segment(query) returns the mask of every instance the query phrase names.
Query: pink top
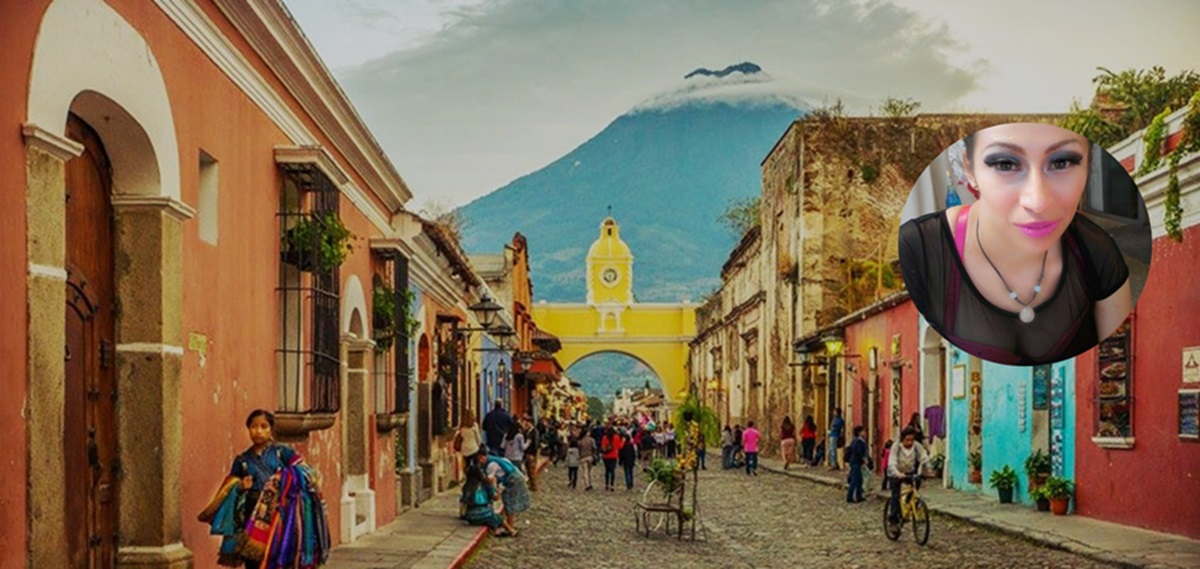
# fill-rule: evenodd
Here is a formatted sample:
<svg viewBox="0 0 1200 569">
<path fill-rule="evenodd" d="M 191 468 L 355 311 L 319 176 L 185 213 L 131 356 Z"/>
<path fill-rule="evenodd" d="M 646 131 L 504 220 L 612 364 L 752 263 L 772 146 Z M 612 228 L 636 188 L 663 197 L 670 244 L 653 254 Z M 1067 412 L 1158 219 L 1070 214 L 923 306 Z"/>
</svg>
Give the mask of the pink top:
<svg viewBox="0 0 1200 569">
<path fill-rule="evenodd" d="M 759 446 L 760 432 L 755 428 L 752 427 L 745 430 L 742 437 L 742 445 L 745 452 L 750 453 L 757 453 L 759 450 Z"/>
<path fill-rule="evenodd" d="M 966 238 L 968 215 L 971 206 L 967 205 L 961 209 L 957 217 L 956 224 L 955 240 L 960 259 L 964 259 L 965 242 Z"/>
</svg>

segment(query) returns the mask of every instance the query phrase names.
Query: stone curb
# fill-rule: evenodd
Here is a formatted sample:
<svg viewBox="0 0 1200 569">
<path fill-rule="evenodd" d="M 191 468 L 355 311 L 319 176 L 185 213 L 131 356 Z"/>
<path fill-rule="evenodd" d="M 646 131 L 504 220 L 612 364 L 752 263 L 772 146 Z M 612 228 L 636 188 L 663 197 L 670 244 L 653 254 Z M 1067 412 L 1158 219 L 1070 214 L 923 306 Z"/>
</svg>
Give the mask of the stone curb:
<svg viewBox="0 0 1200 569">
<path fill-rule="evenodd" d="M 458 569 L 464 565 L 466 561 L 478 548 L 488 534 L 487 528 L 481 527 L 474 538 L 471 541 L 457 556 L 448 567 L 448 569 Z"/>
<path fill-rule="evenodd" d="M 1123 568 L 1141 568 L 1150 566 L 1142 562 L 1138 562 L 1122 556 L 1102 551 L 1078 542 L 1016 525 L 981 518 L 973 513 L 958 511 L 954 508 L 940 505 L 929 504 L 930 511 L 969 523 L 1040 544 L 1044 546 L 1077 554 L 1100 562 L 1114 564 Z M 774 466 L 760 465 L 761 469 L 776 474 L 802 479 L 832 487 L 845 488 L 845 484 L 838 480 L 801 471 L 786 471 Z M 891 497 L 878 490 L 873 489 L 868 492 L 880 502 Z"/>
</svg>

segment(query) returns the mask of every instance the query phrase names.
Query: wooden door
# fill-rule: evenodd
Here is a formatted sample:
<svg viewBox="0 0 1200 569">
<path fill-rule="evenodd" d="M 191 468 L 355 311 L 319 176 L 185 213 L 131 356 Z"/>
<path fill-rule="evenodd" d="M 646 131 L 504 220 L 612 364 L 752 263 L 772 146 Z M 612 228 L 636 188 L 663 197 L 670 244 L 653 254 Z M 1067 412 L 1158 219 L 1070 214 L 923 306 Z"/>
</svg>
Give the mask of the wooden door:
<svg viewBox="0 0 1200 569">
<path fill-rule="evenodd" d="M 111 189 L 111 171 L 105 151 L 97 134 L 77 116 L 71 115 L 68 121 L 67 136 L 85 146 L 84 154 L 66 163 L 66 268 L 68 276 L 66 287 L 66 352 L 64 450 L 66 521 L 70 563 L 73 568 L 106 568 L 115 566 L 117 531 L 116 391 L 115 356 L 115 301 Z"/>
</svg>

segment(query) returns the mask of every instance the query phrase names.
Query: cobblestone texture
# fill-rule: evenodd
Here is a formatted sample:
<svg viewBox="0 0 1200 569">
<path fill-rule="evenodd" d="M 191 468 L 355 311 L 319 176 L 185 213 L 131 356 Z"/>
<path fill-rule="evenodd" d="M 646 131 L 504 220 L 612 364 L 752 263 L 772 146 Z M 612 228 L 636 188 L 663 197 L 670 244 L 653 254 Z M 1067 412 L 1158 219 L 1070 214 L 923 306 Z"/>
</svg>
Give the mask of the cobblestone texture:
<svg viewBox="0 0 1200 569">
<path fill-rule="evenodd" d="M 567 489 L 565 468 L 550 467 L 540 477 L 541 491 L 534 493 L 534 507 L 522 516 L 518 538 L 490 538 L 465 565 L 472 568 L 569 567 L 804 567 L 1109 567 L 1081 556 L 1048 548 L 940 516 L 933 516 L 928 546 L 917 546 L 907 525 L 898 542 L 888 541 L 882 530 L 882 502 L 871 500 L 858 504 L 846 504 L 844 491 L 803 480 L 763 472 L 752 478 L 739 471 L 703 471 L 700 478 L 700 517 L 707 531 L 694 542 L 658 533 L 649 538 L 635 532 L 633 507 L 645 483 L 639 473 L 633 491 L 625 491 L 619 474 L 619 491 L 612 493 L 602 491 L 603 470 L 598 471 L 597 490 Z"/>
</svg>

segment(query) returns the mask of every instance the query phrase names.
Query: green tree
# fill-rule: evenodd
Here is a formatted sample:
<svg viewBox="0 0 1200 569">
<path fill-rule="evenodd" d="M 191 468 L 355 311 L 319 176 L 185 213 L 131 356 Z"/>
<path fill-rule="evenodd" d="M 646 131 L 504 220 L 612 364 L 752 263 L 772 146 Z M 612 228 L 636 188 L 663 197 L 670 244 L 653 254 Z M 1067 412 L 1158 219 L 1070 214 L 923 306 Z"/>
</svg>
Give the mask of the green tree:
<svg viewBox="0 0 1200 569">
<path fill-rule="evenodd" d="M 885 117 L 892 118 L 904 118 L 913 116 L 922 104 L 910 98 L 901 99 L 889 96 L 882 101 L 881 107 L 881 111 Z"/>
<path fill-rule="evenodd" d="M 718 217 L 718 221 L 739 238 L 754 227 L 760 225 L 760 212 L 761 196 L 756 196 L 731 199 L 725 211 Z"/>
<path fill-rule="evenodd" d="M 1089 107 L 1081 107 L 1078 101 L 1072 104 L 1070 111 L 1060 124 L 1065 128 L 1078 132 L 1103 147 L 1111 146 L 1133 133 L 1150 125 L 1154 118 L 1166 108 L 1177 109 L 1186 105 L 1192 96 L 1200 87 L 1200 75 L 1193 71 L 1186 70 L 1169 77 L 1163 67 L 1155 66 L 1148 70 L 1131 69 L 1115 72 L 1103 67 L 1097 68 L 1101 73 L 1093 78 L 1093 83 L 1097 86 L 1095 95 Z"/>
<path fill-rule="evenodd" d="M 588 408 L 587 409 L 588 414 L 591 419 L 601 419 L 606 415 L 605 406 L 600 398 L 593 396 L 589 396 L 587 399 Z"/>
</svg>

